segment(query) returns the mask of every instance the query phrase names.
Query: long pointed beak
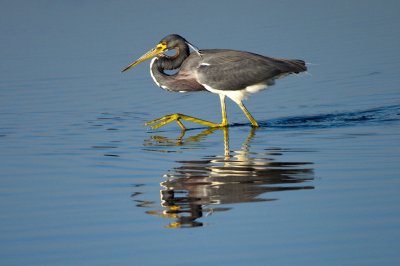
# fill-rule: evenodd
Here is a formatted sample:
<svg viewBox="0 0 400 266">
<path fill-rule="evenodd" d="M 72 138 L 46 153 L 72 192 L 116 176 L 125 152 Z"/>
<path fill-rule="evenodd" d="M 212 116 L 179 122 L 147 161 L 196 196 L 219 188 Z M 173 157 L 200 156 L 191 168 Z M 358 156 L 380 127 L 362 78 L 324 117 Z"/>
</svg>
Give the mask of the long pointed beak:
<svg viewBox="0 0 400 266">
<path fill-rule="evenodd" d="M 146 53 L 129 65 L 122 70 L 121 72 L 124 72 L 134 67 L 148 59 L 153 57 L 157 55 L 158 54 L 165 52 L 167 50 L 166 45 L 160 43 L 157 46 Z"/>
</svg>

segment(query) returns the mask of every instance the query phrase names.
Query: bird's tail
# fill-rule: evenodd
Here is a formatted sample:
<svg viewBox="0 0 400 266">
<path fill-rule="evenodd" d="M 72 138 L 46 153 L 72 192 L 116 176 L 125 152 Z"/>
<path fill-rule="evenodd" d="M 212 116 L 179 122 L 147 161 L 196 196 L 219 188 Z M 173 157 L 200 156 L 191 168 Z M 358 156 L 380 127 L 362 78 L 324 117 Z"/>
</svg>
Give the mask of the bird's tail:
<svg viewBox="0 0 400 266">
<path fill-rule="evenodd" d="M 297 60 L 289 60 L 289 64 L 290 63 L 292 68 L 292 72 L 297 74 L 298 73 L 302 72 L 307 71 L 307 67 L 305 61 L 295 59 Z"/>
</svg>

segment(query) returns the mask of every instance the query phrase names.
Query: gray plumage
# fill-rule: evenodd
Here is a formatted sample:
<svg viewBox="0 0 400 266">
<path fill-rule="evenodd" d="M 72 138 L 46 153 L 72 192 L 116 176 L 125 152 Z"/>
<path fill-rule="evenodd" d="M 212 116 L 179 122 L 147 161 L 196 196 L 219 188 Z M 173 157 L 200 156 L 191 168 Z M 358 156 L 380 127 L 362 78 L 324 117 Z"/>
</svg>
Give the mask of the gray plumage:
<svg viewBox="0 0 400 266">
<path fill-rule="evenodd" d="M 299 73 L 307 70 L 305 62 L 301 60 L 278 59 L 241 51 L 221 49 L 199 50 L 179 35 L 173 34 L 164 38 L 152 49 L 123 69 L 122 72 L 132 68 L 148 59 L 153 58 L 150 65 L 151 76 L 157 85 L 165 90 L 179 92 L 207 91 L 218 94 L 220 99 L 222 119 L 221 123 L 216 123 L 178 113 L 167 115 L 146 123 L 153 128 L 158 128 L 175 120 L 182 129 L 186 129 L 181 120 L 198 123 L 206 126 L 219 128 L 229 126 L 226 111 L 225 98 L 229 96 L 240 108 L 254 127 L 260 126 L 244 105 L 242 101 L 251 94 L 260 91 L 273 84 L 275 80 L 292 73 Z M 170 50 L 175 50 L 176 54 L 169 56 L 164 53 Z M 167 74 L 164 70 L 176 70 L 175 74 Z M 189 48 L 194 49 L 191 54 Z"/>
<path fill-rule="evenodd" d="M 154 58 L 151 67 L 152 77 L 159 86 L 167 90 L 180 92 L 203 91 L 207 90 L 204 85 L 220 91 L 235 91 L 242 90 L 249 86 L 256 85 L 273 85 L 275 80 L 292 73 L 298 73 L 308 70 L 304 61 L 300 60 L 277 59 L 248 52 L 222 49 L 213 49 L 196 51 L 189 54 L 189 48 L 186 40 L 182 37 L 178 35 L 170 35 L 160 41 L 168 43 L 168 50 L 175 49 L 177 54 L 173 56 L 164 55 Z M 165 69 L 171 70 L 179 68 L 177 73 L 169 75 L 164 72 Z"/>
</svg>

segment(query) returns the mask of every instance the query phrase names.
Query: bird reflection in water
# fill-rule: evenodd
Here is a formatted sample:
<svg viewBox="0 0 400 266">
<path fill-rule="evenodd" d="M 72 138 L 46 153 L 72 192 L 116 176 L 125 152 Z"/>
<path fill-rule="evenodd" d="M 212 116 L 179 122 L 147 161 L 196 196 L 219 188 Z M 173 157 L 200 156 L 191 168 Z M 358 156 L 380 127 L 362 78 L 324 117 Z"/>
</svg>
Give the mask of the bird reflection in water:
<svg viewBox="0 0 400 266">
<path fill-rule="evenodd" d="M 170 228 L 183 227 L 196 227 L 204 225 L 199 218 L 218 212 L 226 211 L 232 209 L 224 206 L 230 204 L 251 202 L 272 201 L 277 199 L 261 197 L 264 193 L 292 190 L 311 189 L 315 187 L 302 184 L 312 181 L 314 177 L 310 162 L 280 162 L 275 159 L 286 152 L 308 152 L 306 151 L 288 150 L 277 148 L 265 149 L 263 153 L 255 153 L 250 151 L 250 143 L 255 135 L 256 128 L 252 128 L 247 138 L 239 151 L 230 151 L 229 146 L 228 127 L 219 129 L 208 129 L 197 135 L 186 138 L 184 137 L 185 131 L 177 140 L 158 136 L 154 136 L 145 141 L 146 148 L 168 146 L 184 146 L 202 139 L 217 130 L 222 130 L 224 135 L 224 154 L 220 156 L 208 156 L 198 160 L 190 160 L 176 161 L 179 165 L 165 175 L 165 181 L 161 182 L 161 189 L 160 193 L 162 209 L 154 209 L 152 202 L 148 202 L 137 199 L 138 192 L 133 194 L 133 200 L 137 202 L 139 206 L 152 209 L 145 212 L 148 214 L 173 219 L 166 227 Z"/>
</svg>

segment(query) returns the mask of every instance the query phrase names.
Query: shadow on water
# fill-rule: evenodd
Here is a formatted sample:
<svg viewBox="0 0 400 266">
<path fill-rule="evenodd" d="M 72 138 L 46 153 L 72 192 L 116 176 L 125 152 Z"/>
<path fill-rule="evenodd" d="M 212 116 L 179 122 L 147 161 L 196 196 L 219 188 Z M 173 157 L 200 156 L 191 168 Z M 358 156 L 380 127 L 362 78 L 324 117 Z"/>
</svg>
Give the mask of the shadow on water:
<svg viewBox="0 0 400 266">
<path fill-rule="evenodd" d="M 222 130 L 224 134 L 224 151 L 219 155 L 213 155 L 198 159 L 175 161 L 178 165 L 165 175 L 165 181 L 161 182 L 160 199 L 161 208 L 154 207 L 152 202 L 148 202 L 137 199 L 141 192 L 133 192 L 132 197 L 138 206 L 147 208 L 146 214 L 173 219 L 166 227 L 170 228 L 183 227 L 196 227 L 205 225 L 197 219 L 213 213 L 227 211 L 232 208 L 220 205 L 238 203 L 269 201 L 277 200 L 275 198 L 265 198 L 262 194 L 272 192 L 307 189 L 313 189 L 313 186 L 302 184 L 313 180 L 313 170 L 310 162 L 289 162 L 277 161 L 278 157 L 287 152 L 309 152 L 297 150 L 286 150 L 278 148 L 265 149 L 262 153 L 250 152 L 250 143 L 255 135 L 255 128 L 251 130 L 240 150 L 233 151 L 229 150 L 229 134 L 228 129 L 208 129 L 197 135 L 185 138 L 183 133 L 177 140 L 158 136 L 153 136 L 145 141 L 146 148 L 157 146 L 169 146 L 173 145 L 184 146 L 201 140 L 208 135 L 218 130 Z"/>
<path fill-rule="evenodd" d="M 278 147 L 271 147 L 259 152 L 252 150 L 251 143 L 256 133 L 254 129 L 250 131 L 239 150 L 230 150 L 228 129 L 207 129 L 195 135 L 188 135 L 200 129 L 184 131 L 176 138 L 154 135 L 144 140 L 141 150 L 152 152 L 170 153 L 183 152 L 188 149 L 205 148 L 207 137 L 220 130 L 224 133 L 224 148 L 219 152 L 198 158 L 192 158 L 175 161 L 176 165 L 165 174 L 165 178 L 161 183 L 160 202 L 148 201 L 143 200 L 144 193 L 141 185 L 135 185 L 132 197 L 139 207 L 145 208 L 147 214 L 164 217 L 172 219 L 166 227 L 194 227 L 203 225 L 199 218 L 218 212 L 227 211 L 232 208 L 226 204 L 233 204 L 249 202 L 272 201 L 277 199 L 277 193 L 269 194 L 269 192 L 277 192 L 290 190 L 313 189 L 308 183 L 314 179 L 312 162 L 288 162 L 281 159 L 284 154 L 295 152 L 301 153 L 310 151 L 302 150 L 283 149 Z M 261 126 L 278 130 L 334 128 L 344 127 L 384 125 L 400 122 L 400 105 L 392 105 L 364 110 L 282 118 L 259 122 Z M 92 122 L 93 126 L 112 132 L 129 127 L 132 117 L 141 119 L 144 114 L 102 114 L 98 120 Z M 94 146 L 91 148 L 108 150 L 112 148 L 116 152 L 106 152 L 104 156 L 119 157 L 117 143 L 112 142 Z M 235 124 L 231 126 L 243 126 L 246 124 Z M 182 149 L 178 151 L 172 147 Z"/>
<path fill-rule="evenodd" d="M 283 149 L 275 147 L 266 149 L 259 154 L 251 150 L 251 144 L 256 132 L 253 128 L 239 150 L 229 150 L 229 129 L 218 129 L 224 131 L 224 150 L 219 154 L 206 156 L 200 159 L 196 158 L 176 161 L 177 165 L 165 175 L 165 180 L 161 182 L 160 199 L 160 207 L 155 207 L 153 202 L 144 201 L 139 198 L 142 192 L 137 191 L 132 194 L 132 199 L 136 202 L 137 206 L 145 208 L 147 214 L 172 219 L 166 227 L 172 228 L 179 227 L 196 227 L 205 225 L 198 219 L 214 213 L 226 211 L 232 209 L 227 204 L 255 202 L 276 200 L 276 194 L 272 197 L 265 196 L 266 193 L 292 190 L 313 189 L 314 187 L 306 184 L 314 179 L 312 162 L 286 162 L 278 159 L 284 154 L 290 152 L 310 152 L 306 150 L 299 150 Z M 281 129 L 295 129 L 332 128 L 371 125 L 380 125 L 400 122 L 400 105 L 393 105 L 365 110 L 283 118 L 260 123 L 261 127 L 265 127 Z M 207 129 L 197 135 L 185 137 L 185 131 L 177 138 L 169 138 L 162 136 L 152 136 L 144 141 L 144 150 L 162 152 L 174 152 L 166 148 L 175 146 L 192 147 L 196 143 L 200 143 L 209 135 L 214 133 L 217 129 Z M 243 124 L 236 124 L 232 126 L 243 126 Z"/>
</svg>

